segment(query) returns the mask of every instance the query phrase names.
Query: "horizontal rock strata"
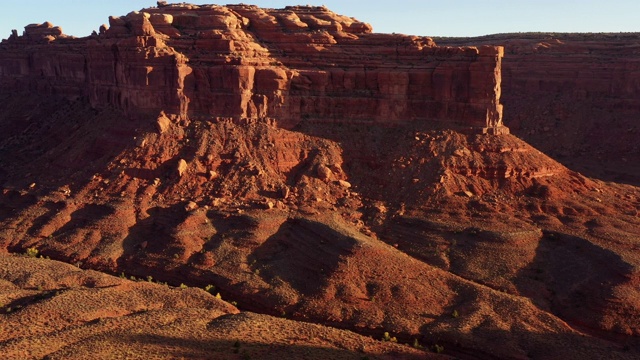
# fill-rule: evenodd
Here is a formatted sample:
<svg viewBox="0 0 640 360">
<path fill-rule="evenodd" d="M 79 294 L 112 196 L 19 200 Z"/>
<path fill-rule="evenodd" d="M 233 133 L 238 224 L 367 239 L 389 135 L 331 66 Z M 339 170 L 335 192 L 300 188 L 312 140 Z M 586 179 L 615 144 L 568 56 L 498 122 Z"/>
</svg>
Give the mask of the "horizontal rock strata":
<svg viewBox="0 0 640 360">
<path fill-rule="evenodd" d="M 493 46 L 469 47 L 438 47 L 430 38 L 404 35 L 372 33 L 371 25 L 334 13 L 323 7 L 289 7 L 282 9 L 263 9 L 248 5 L 204 6 L 178 4 L 146 9 L 120 17 L 111 17 L 98 33 L 86 38 L 69 38 L 50 24 L 28 26 L 23 36 L 12 36 L 0 46 L 0 83 L 9 87 L 74 97 L 87 96 L 94 107 L 114 106 L 132 117 L 157 116 L 162 110 L 183 118 L 277 119 L 279 126 L 290 128 L 302 122 L 334 123 L 338 122 L 394 124 L 415 121 L 442 123 L 444 127 L 468 128 L 474 131 L 499 133 L 508 131 L 502 124 L 501 85 L 502 48 Z"/>
</svg>

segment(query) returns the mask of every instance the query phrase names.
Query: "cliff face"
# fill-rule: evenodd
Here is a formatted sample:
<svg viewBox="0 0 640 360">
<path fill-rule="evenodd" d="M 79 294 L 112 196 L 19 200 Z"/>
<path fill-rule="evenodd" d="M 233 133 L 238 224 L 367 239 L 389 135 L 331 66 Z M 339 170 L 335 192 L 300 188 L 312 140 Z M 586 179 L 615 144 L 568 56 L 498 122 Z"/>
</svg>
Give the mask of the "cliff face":
<svg viewBox="0 0 640 360">
<path fill-rule="evenodd" d="M 500 45 L 505 47 L 502 76 L 504 93 L 505 117 L 512 131 L 546 153 L 587 174 L 611 180 L 625 181 L 634 184 L 640 184 L 640 165 L 640 149 L 637 140 L 640 129 L 637 122 L 640 106 L 640 34 L 504 34 L 473 38 L 437 38 L 438 44 L 453 46 L 480 46 L 484 44 Z"/>
<path fill-rule="evenodd" d="M 98 34 L 82 39 L 67 38 L 49 24 L 27 28 L 24 36 L 13 36 L 2 44 L 4 50 L 0 54 L 0 83 L 47 93 L 57 93 L 70 96 L 88 96 L 95 107 L 114 106 L 133 117 L 155 115 L 163 111 L 185 118 L 275 118 L 282 127 L 292 127 L 303 121 L 323 122 L 398 123 L 413 121 L 442 122 L 445 127 L 468 128 L 483 132 L 507 132 L 502 125 L 501 82 L 502 48 L 491 46 L 457 48 L 437 47 L 430 38 L 372 33 L 370 25 L 334 13 L 323 7 L 292 7 L 276 10 L 243 5 L 223 6 L 200 6 L 180 4 L 147 9 L 121 17 L 111 17 Z"/>
<path fill-rule="evenodd" d="M 86 48 L 86 39 L 76 39 L 63 35 L 61 29 L 47 22 L 43 24 L 33 24 L 26 26 L 22 36 L 18 36 L 17 32 L 13 32 L 9 39 L 0 43 L 0 84 L 3 90 L 15 92 L 26 91 L 47 95 L 54 94 L 62 95 L 70 98 L 84 96 L 87 78 Z"/>
</svg>

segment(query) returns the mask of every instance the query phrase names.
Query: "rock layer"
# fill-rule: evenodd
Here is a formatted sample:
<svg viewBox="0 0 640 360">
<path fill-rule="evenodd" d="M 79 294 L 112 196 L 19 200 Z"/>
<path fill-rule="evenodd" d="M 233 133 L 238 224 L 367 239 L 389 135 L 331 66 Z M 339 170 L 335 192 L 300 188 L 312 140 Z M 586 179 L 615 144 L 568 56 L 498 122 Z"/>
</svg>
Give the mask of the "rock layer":
<svg viewBox="0 0 640 360">
<path fill-rule="evenodd" d="M 480 46 L 488 44 L 505 46 L 505 55 L 503 62 L 503 101 L 506 107 L 505 115 L 513 132 L 541 150 L 575 169 L 591 176 L 640 185 L 640 147 L 637 140 L 640 129 L 637 122 L 640 105 L 640 35 L 636 33 L 595 34 L 533 33 L 529 34 L 504 34 L 473 38 L 437 38 L 438 44 L 453 46 Z"/>
<path fill-rule="evenodd" d="M 334 13 L 323 7 L 289 7 L 277 10 L 244 5 L 222 6 L 202 6 L 179 4 L 152 8 L 109 19 L 109 25 L 102 25 L 99 35 L 71 40 L 49 24 L 28 27 L 24 36 L 11 38 L 3 43 L 0 55 L 0 83 L 47 93 L 89 97 L 94 107 L 113 106 L 133 117 L 156 115 L 162 110 L 183 118 L 277 119 L 280 126 L 290 128 L 303 121 L 373 123 L 394 124 L 413 121 L 442 123 L 446 127 L 470 128 L 482 132 L 503 133 L 501 95 L 501 68 L 502 48 L 493 46 L 469 47 L 437 47 L 430 38 L 400 35 L 375 34 L 369 25 Z"/>
</svg>

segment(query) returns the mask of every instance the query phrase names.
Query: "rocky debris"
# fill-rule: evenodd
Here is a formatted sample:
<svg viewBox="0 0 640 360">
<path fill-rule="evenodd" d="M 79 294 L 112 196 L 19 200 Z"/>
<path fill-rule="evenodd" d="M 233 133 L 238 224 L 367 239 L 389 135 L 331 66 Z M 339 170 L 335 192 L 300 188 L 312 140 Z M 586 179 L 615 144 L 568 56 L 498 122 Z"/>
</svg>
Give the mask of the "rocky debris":
<svg viewBox="0 0 640 360">
<path fill-rule="evenodd" d="M 166 132 L 169 128 L 171 125 L 171 120 L 163 113 L 165 112 L 161 112 L 161 113 L 158 117 L 156 123 L 158 130 L 161 134 Z"/>
<path fill-rule="evenodd" d="M 473 198 L 474 196 L 473 192 L 466 190 L 459 193 L 463 196 L 465 196 L 469 198 Z"/>
<path fill-rule="evenodd" d="M 198 204 L 196 202 L 190 201 L 185 205 L 185 210 L 188 211 L 192 211 L 198 208 Z"/>
<path fill-rule="evenodd" d="M 187 162 L 183 159 L 180 159 L 178 162 L 176 171 L 177 171 L 178 176 L 181 177 L 183 176 L 188 167 L 188 166 Z"/>
<path fill-rule="evenodd" d="M 324 181 L 329 181 L 331 178 L 333 174 L 332 170 L 324 164 L 319 164 L 316 171 L 317 172 L 318 178 Z"/>
<path fill-rule="evenodd" d="M 203 287 L 214 281 L 224 296 L 251 310 L 321 324 L 335 324 L 382 339 L 385 330 L 403 342 L 444 346 L 446 352 L 464 358 L 467 350 L 500 358 L 533 353 L 566 358 L 611 357 L 611 347 L 635 346 L 637 281 L 632 270 L 639 262 L 633 251 L 638 234 L 637 192 L 633 187 L 596 182 L 567 169 L 515 137 L 466 134 L 421 125 L 349 127 L 318 124 L 291 131 L 267 123 L 218 120 L 185 122 L 181 139 L 171 133 L 157 134 L 156 114 L 140 124 L 108 110 L 80 109 L 63 99 L 40 96 L 23 99 L 14 94 L 0 103 L 1 171 L 0 247 L 20 254 L 35 246 L 42 254 L 93 268 Z M 349 189 L 317 178 L 318 164 L 331 164 L 335 176 L 354 185 Z M 132 134 L 142 134 L 152 140 L 146 147 L 131 146 Z M 23 133 L 25 116 L 32 116 L 31 137 L 13 137 Z M 576 324 L 587 324 L 604 335 L 585 335 Z M 500 349 L 491 345 L 498 327 L 504 335 Z M 73 190 L 68 197 L 59 191 L 61 182 Z M 206 178 L 211 168 L 220 176 L 213 182 Z M 455 149 L 469 149 L 466 156 L 452 156 Z M 187 170 L 178 178 L 178 158 Z M 457 196 L 462 190 L 474 193 L 473 197 Z M 191 201 L 200 207 L 190 211 L 185 207 Z M 27 190 L 36 179 L 38 187 Z"/>
<path fill-rule="evenodd" d="M 269 210 L 274 208 L 277 205 L 272 201 L 267 200 L 267 201 L 264 202 L 264 207 L 265 209 L 269 209 Z"/>
</svg>

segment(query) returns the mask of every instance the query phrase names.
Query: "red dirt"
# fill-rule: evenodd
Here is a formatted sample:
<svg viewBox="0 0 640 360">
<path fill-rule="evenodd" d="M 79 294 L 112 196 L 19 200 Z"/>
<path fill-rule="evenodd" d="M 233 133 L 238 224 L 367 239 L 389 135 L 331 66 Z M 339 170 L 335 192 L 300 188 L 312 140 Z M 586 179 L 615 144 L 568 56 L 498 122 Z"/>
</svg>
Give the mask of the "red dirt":
<svg viewBox="0 0 640 360">
<path fill-rule="evenodd" d="M 190 358 L 238 359 L 243 358 L 276 359 L 284 357 L 318 359 L 358 359 L 367 356 L 383 359 L 424 359 L 425 352 L 389 342 L 381 342 L 346 331 L 246 312 L 241 313 L 233 306 L 200 289 L 194 288 L 173 288 L 144 280 L 133 281 L 115 277 L 51 260 L 2 255 L 0 260 L 2 264 L 0 288 L 0 316 L 3 320 L 0 335 L 0 351 L 5 359 L 47 358 L 52 359 L 118 358 L 139 359 Z"/>
</svg>

